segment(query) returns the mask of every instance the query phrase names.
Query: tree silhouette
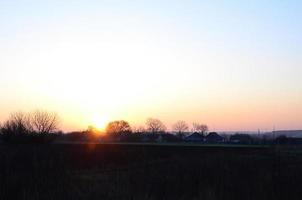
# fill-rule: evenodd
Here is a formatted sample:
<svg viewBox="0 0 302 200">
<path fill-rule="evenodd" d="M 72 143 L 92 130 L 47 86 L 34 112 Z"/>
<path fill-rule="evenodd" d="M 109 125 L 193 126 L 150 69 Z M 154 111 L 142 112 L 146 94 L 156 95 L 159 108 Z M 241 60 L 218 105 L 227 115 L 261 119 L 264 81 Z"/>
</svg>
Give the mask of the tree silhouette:
<svg viewBox="0 0 302 200">
<path fill-rule="evenodd" d="M 10 115 L 9 119 L 5 122 L 4 123 L 1 129 L 2 134 L 7 135 L 24 135 L 29 133 L 32 132 L 32 126 L 31 128 L 30 118 L 28 114 L 21 112 L 15 112 Z"/>
<path fill-rule="evenodd" d="M 44 111 L 38 111 L 30 113 L 18 112 L 11 114 L 9 118 L 3 125 L 1 129 L 1 137 L 4 141 L 16 143 L 40 143 L 49 142 L 53 140 L 58 135 L 54 132 L 57 130 L 59 121 L 57 115 L 53 113 L 51 113 Z"/>
<path fill-rule="evenodd" d="M 131 133 L 132 131 L 130 126 L 128 122 L 123 120 L 119 120 L 115 121 L 109 122 L 106 128 L 106 130 L 107 134 L 112 135 L 122 134 L 127 133 Z"/>
<path fill-rule="evenodd" d="M 196 132 L 201 133 L 199 134 L 205 135 L 205 134 L 208 130 L 208 126 L 204 124 L 197 123 L 193 123 L 193 131 Z"/>
<path fill-rule="evenodd" d="M 148 118 L 150 119 L 147 119 L 146 123 L 147 129 L 148 131 L 154 134 L 156 133 L 165 132 L 166 130 L 166 126 L 158 119 L 152 118 Z"/>
<path fill-rule="evenodd" d="M 183 137 L 185 132 L 188 131 L 189 127 L 185 121 L 179 120 L 181 121 L 177 121 L 173 126 L 172 128 L 176 133 L 177 131 L 177 135 L 180 137 Z"/>
<path fill-rule="evenodd" d="M 57 130 L 59 122 L 59 120 L 57 114 L 44 111 L 38 110 L 30 114 L 30 119 L 31 129 L 35 132 L 39 134 L 48 134 L 52 133 Z"/>
</svg>

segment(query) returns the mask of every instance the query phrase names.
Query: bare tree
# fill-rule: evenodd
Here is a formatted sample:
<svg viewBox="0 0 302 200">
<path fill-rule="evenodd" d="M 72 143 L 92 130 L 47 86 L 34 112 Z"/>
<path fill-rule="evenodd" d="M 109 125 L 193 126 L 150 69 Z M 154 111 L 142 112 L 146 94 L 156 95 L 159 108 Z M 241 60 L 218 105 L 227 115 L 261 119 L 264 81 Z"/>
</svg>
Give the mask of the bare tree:
<svg viewBox="0 0 302 200">
<path fill-rule="evenodd" d="M 7 121 L 3 124 L 2 129 L 2 133 L 5 134 L 22 135 L 31 132 L 30 119 L 28 114 L 21 112 L 14 112 L 16 113 L 12 113 Z"/>
<path fill-rule="evenodd" d="M 58 127 L 58 122 L 59 124 L 58 118 L 56 114 L 43 111 L 38 111 L 30 113 L 18 112 L 12 114 L 9 118 L 3 125 L 1 129 L 1 137 L 3 141 L 15 143 L 41 143 L 50 142 L 54 140 L 57 135 L 55 133 Z"/>
<path fill-rule="evenodd" d="M 208 131 L 208 126 L 204 124 L 197 123 L 193 123 L 193 131 L 196 132 L 197 132 L 203 135 Z"/>
<path fill-rule="evenodd" d="M 148 119 L 147 119 L 146 123 L 147 129 L 148 131 L 154 134 L 156 133 L 165 132 L 166 130 L 166 126 L 158 119 L 150 118 Z"/>
<path fill-rule="evenodd" d="M 188 131 L 189 127 L 185 121 L 179 120 L 181 121 L 177 121 L 172 127 L 175 132 L 177 132 L 177 135 L 181 137 L 183 137 L 186 131 Z"/>
<path fill-rule="evenodd" d="M 30 114 L 30 119 L 31 129 L 35 132 L 39 134 L 49 134 L 54 132 L 58 129 L 59 121 L 57 114 L 44 111 L 38 110 Z"/>
<path fill-rule="evenodd" d="M 106 130 L 107 134 L 114 135 L 124 133 L 131 133 L 132 131 L 132 130 L 128 122 L 123 120 L 116 120 L 118 121 L 113 121 L 109 123 L 108 124 L 106 128 Z"/>
</svg>

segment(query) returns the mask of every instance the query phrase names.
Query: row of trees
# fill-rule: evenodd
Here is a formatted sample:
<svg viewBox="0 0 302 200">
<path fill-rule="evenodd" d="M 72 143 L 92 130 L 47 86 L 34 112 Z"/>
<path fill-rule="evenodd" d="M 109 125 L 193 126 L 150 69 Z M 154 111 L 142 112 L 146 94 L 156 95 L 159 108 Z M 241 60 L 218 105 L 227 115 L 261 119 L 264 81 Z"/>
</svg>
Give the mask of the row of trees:
<svg viewBox="0 0 302 200">
<path fill-rule="evenodd" d="M 141 126 L 132 129 L 128 122 L 123 120 L 119 120 L 110 122 L 107 126 L 106 129 L 106 133 L 109 135 L 113 135 L 127 133 L 146 133 L 146 132 L 154 134 L 167 132 L 166 131 L 167 129 L 163 122 L 158 119 L 153 118 L 149 118 L 146 122 L 146 127 Z M 178 135 L 182 136 L 189 132 L 190 129 L 188 124 L 184 121 L 177 121 L 172 127 L 172 131 L 176 133 Z M 208 131 L 208 126 L 204 124 L 198 123 L 193 123 L 192 126 L 192 132 L 197 132 L 203 135 Z"/>
<path fill-rule="evenodd" d="M 23 112 L 18 112 L 11 114 L 8 120 L 4 122 L 0 129 L 1 137 L 3 141 L 17 142 L 21 140 L 24 142 L 26 141 L 39 140 L 50 140 L 54 138 L 56 131 L 58 131 L 59 121 L 58 114 L 52 113 L 45 111 L 38 110 L 36 111 L 27 113 Z"/>
<path fill-rule="evenodd" d="M 37 142 L 49 141 L 53 139 L 57 136 L 59 124 L 59 118 L 57 114 L 45 111 L 38 110 L 33 112 L 17 112 L 10 115 L 9 119 L 2 124 L 2 127 L 0 124 L 0 136 L 2 140 L 10 142 L 23 142 L 37 140 Z M 145 127 L 143 126 L 132 128 L 128 122 L 123 120 L 113 121 L 107 124 L 106 131 L 107 135 L 111 136 L 123 134 L 134 133 L 146 133 L 155 134 L 162 133 L 166 132 L 167 128 L 161 120 L 153 118 L 149 118 L 146 122 Z M 188 124 L 184 121 L 178 121 L 172 126 L 172 130 L 179 136 L 183 136 L 187 134 L 190 129 Z M 198 123 L 193 123 L 191 131 L 196 132 L 204 135 L 208 130 L 207 125 Z M 94 133 L 98 130 L 90 126 L 87 133 Z M 95 134 L 90 135 L 95 136 Z"/>
</svg>

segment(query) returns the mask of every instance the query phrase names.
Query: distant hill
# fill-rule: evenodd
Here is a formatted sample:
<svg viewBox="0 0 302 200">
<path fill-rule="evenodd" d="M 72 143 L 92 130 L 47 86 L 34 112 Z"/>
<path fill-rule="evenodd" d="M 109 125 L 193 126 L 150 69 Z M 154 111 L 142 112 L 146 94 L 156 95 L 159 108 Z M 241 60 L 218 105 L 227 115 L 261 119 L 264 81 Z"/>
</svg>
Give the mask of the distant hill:
<svg viewBox="0 0 302 200">
<path fill-rule="evenodd" d="M 292 138 L 302 138 L 302 130 L 276 130 L 278 131 L 266 132 L 259 134 L 258 132 L 246 131 L 239 131 L 235 132 L 235 131 L 224 132 L 220 132 L 219 134 L 229 136 L 229 135 L 240 134 L 248 134 L 254 137 L 262 136 L 266 136 L 266 137 L 271 139 L 274 138 L 281 136 L 284 136 Z"/>
<path fill-rule="evenodd" d="M 278 131 L 273 131 L 272 134 L 276 137 L 281 136 L 285 136 L 295 138 L 302 138 L 302 130 L 276 130 Z"/>
</svg>

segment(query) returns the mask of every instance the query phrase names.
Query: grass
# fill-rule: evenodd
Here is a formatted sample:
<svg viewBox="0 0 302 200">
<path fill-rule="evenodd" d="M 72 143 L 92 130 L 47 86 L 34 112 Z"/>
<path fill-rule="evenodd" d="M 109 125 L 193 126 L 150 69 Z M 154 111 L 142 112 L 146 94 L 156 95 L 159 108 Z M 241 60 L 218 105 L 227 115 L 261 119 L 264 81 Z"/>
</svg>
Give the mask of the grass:
<svg viewBox="0 0 302 200">
<path fill-rule="evenodd" d="M 181 145 L 177 144 L 131 144 L 63 144 L 41 145 L 0 145 L 0 199 L 53 199 L 57 200 L 64 199 L 185 199 L 272 199 L 300 199 L 301 195 L 300 184 L 302 180 L 302 155 L 298 152 L 302 149 L 292 148 L 274 148 L 259 146 L 255 147 L 247 146 L 202 145 L 190 144 Z"/>
</svg>

